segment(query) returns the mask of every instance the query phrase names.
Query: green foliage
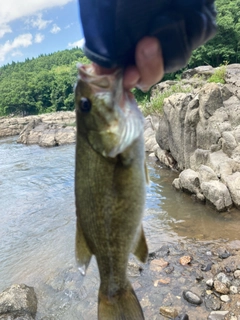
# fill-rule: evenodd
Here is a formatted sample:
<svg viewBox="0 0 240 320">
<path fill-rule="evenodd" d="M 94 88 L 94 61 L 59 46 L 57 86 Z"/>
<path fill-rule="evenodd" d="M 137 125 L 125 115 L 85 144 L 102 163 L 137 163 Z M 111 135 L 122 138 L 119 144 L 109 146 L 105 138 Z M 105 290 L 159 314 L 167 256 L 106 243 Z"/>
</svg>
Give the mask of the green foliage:
<svg viewBox="0 0 240 320">
<path fill-rule="evenodd" d="M 225 83 L 226 67 L 227 66 L 223 66 L 219 67 L 219 68 L 215 70 L 214 74 L 208 79 L 208 82 L 222 83 L 223 84 Z"/>
<path fill-rule="evenodd" d="M 136 100 L 139 106 L 140 105 L 145 104 L 149 101 L 150 101 L 150 95 L 151 91 L 149 90 L 148 92 L 144 92 L 137 88 L 133 88 L 135 89 L 132 89 L 132 93 L 133 93 Z"/>
<path fill-rule="evenodd" d="M 188 67 L 193 68 L 200 65 L 204 65 L 208 64 L 214 67 L 216 67 L 223 63 L 225 59 L 231 63 L 240 63 L 240 0 L 232 0 L 228 1 L 222 0 L 216 0 L 216 6 L 218 13 L 217 18 L 217 22 L 218 30 L 216 36 L 211 40 L 193 52 L 192 56 L 188 65 Z"/>
<path fill-rule="evenodd" d="M 182 83 L 178 83 L 174 85 L 173 85 L 167 90 L 166 90 L 162 93 L 155 94 L 150 100 L 151 101 L 144 104 L 141 109 L 144 116 L 146 116 L 150 114 L 162 114 L 163 110 L 164 99 L 167 98 L 176 93 L 187 93 L 191 91 L 191 89 L 187 87 L 184 87 L 180 84 Z"/>
<path fill-rule="evenodd" d="M 22 115 L 44 113 L 63 110 L 73 110 L 74 106 L 74 101 L 73 86 L 76 81 L 77 75 L 77 70 L 76 65 L 78 62 L 83 63 L 88 63 L 89 61 L 84 55 L 82 50 L 75 48 L 71 50 L 66 50 L 47 55 L 42 55 L 35 59 L 27 59 L 25 62 L 8 64 L 0 68 L 0 116 L 11 114 L 18 115 Z"/>
</svg>

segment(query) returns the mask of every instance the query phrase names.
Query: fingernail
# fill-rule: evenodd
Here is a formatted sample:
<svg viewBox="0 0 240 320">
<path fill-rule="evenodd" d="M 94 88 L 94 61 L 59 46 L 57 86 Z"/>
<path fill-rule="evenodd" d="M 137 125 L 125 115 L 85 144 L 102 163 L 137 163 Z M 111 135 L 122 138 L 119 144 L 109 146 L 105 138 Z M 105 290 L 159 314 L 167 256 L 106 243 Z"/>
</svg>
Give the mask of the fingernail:
<svg viewBox="0 0 240 320">
<path fill-rule="evenodd" d="M 150 87 L 148 86 L 143 85 L 139 84 L 137 84 L 136 87 L 137 88 L 141 90 L 141 91 L 145 93 L 149 91 L 150 89 Z"/>
</svg>

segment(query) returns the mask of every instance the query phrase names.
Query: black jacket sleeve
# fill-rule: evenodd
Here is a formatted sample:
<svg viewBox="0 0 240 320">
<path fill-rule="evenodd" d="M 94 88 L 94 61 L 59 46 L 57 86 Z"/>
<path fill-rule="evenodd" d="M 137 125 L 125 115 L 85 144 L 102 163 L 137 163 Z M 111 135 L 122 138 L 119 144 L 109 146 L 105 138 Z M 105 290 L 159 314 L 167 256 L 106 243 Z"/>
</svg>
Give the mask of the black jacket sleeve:
<svg viewBox="0 0 240 320">
<path fill-rule="evenodd" d="M 81 17 L 85 39 L 85 44 L 84 51 L 88 58 L 104 67 L 125 66 L 134 63 L 135 48 L 138 41 L 145 36 L 156 36 L 160 41 L 163 53 L 165 73 L 176 71 L 186 65 L 191 55 L 192 51 L 212 37 L 216 31 L 216 13 L 214 4 L 214 0 L 79 0 Z"/>
</svg>

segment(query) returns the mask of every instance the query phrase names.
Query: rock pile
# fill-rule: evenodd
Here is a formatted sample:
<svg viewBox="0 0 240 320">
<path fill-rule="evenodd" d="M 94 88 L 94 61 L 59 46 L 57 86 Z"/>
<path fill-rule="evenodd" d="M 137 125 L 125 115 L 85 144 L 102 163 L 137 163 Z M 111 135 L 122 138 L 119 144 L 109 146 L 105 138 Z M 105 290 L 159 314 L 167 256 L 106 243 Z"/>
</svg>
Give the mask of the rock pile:
<svg viewBox="0 0 240 320">
<path fill-rule="evenodd" d="M 214 73 L 214 69 L 210 67 L 204 68 L 200 67 L 189 71 L 183 76 L 188 80 L 183 80 L 183 85 L 187 86 L 192 85 L 192 93 L 177 93 L 164 100 L 163 115 L 159 120 L 158 127 L 156 131 L 156 138 L 159 148 L 155 148 L 155 153 L 159 160 L 168 166 L 182 171 L 178 179 L 173 182 L 174 187 L 194 194 L 196 198 L 202 201 L 207 201 L 213 204 L 218 211 L 225 211 L 233 205 L 240 209 L 240 79 L 240 65 L 234 64 L 226 67 L 226 84 L 207 83 L 202 80 Z M 160 91 L 165 90 L 166 84 L 157 86 Z M 199 75 L 193 78 L 191 83 L 191 75 Z M 201 86 L 196 86 L 197 80 Z"/>
</svg>

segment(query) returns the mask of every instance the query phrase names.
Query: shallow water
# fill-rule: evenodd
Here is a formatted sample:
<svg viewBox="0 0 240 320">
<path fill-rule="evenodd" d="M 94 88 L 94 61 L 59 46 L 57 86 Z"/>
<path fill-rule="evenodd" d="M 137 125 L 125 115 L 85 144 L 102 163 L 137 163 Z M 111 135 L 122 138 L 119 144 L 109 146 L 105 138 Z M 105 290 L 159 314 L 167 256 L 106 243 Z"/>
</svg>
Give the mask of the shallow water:
<svg viewBox="0 0 240 320">
<path fill-rule="evenodd" d="M 16 138 L 0 139 L 0 276 L 0 291 L 13 283 L 24 283 L 35 287 L 38 295 L 39 305 L 37 319 L 85 319 L 84 309 L 88 310 L 87 319 L 95 319 L 97 297 L 96 292 L 99 283 L 96 265 L 93 259 L 88 272 L 88 276 L 83 280 L 76 272 L 74 257 L 75 218 L 74 194 L 73 190 L 74 178 L 74 163 L 75 145 L 69 145 L 52 148 L 41 148 L 37 146 L 27 146 L 16 143 Z M 227 213 L 218 213 L 212 208 L 196 202 L 187 194 L 178 192 L 170 186 L 177 174 L 150 160 L 148 162 L 150 181 L 147 191 L 146 209 L 143 223 L 149 245 L 150 251 L 156 250 L 164 244 L 173 244 L 188 238 L 200 240 L 217 242 L 223 239 L 232 240 L 239 239 L 240 217 L 239 211 L 233 210 Z M 79 288 L 76 298 L 76 291 L 70 288 Z"/>
</svg>

